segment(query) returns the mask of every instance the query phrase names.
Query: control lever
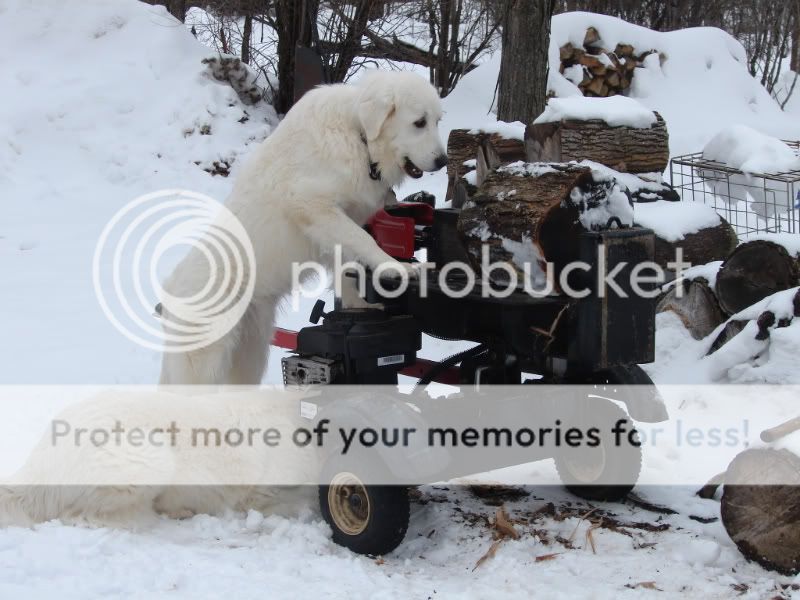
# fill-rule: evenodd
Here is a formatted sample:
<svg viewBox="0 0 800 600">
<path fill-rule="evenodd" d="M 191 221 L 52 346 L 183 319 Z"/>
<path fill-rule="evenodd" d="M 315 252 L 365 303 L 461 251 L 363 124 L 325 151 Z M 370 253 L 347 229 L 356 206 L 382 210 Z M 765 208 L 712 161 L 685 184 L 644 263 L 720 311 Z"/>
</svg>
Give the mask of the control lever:
<svg viewBox="0 0 800 600">
<path fill-rule="evenodd" d="M 319 298 L 315 303 L 312 309 L 309 317 L 309 321 L 313 324 L 317 324 L 322 317 L 327 316 L 327 313 L 324 312 L 325 305 L 325 301 Z"/>
</svg>

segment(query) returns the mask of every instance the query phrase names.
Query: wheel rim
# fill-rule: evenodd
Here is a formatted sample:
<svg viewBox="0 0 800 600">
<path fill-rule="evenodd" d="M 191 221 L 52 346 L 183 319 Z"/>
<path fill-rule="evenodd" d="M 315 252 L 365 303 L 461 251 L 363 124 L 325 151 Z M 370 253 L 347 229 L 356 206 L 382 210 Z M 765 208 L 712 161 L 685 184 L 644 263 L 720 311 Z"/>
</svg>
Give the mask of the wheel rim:
<svg viewBox="0 0 800 600">
<path fill-rule="evenodd" d="M 366 487 L 354 474 L 347 472 L 341 472 L 333 477 L 328 488 L 328 503 L 333 521 L 342 532 L 348 535 L 358 535 L 364 531 L 369 521 L 370 513 L 370 502 Z"/>
<path fill-rule="evenodd" d="M 598 446 L 576 449 L 563 453 L 562 463 L 576 482 L 583 484 L 590 484 L 599 480 L 602 476 L 606 468 L 606 451 L 603 443 Z"/>
</svg>

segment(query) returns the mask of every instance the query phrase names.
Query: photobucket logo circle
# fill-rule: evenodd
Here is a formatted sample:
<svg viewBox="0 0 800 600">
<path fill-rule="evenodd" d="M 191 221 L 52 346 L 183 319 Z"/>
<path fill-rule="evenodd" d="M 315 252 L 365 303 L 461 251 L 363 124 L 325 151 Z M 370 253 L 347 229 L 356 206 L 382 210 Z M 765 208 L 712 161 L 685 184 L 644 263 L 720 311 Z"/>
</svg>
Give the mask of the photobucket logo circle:
<svg viewBox="0 0 800 600">
<path fill-rule="evenodd" d="M 186 190 L 161 190 L 138 197 L 127 204 L 112 217 L 102 232 L 95 249 L 92 268 L 94 291 L 103 311 L 111 323 L 129 339 L 146 348 L 168 352 L 187 352 L 208 346 L 229 332 L 243 316 L 253 296 L 255 281 L 255 258 L 251 240 L 241 223 L 227 207 L 206 195 Z M 160 282 L 177 264 L 182 256 L 177 276 L 168 277 L 163 287 Z M 154 315 L 154 307 L 158 304 L 160 314 Z"/>
</svg>

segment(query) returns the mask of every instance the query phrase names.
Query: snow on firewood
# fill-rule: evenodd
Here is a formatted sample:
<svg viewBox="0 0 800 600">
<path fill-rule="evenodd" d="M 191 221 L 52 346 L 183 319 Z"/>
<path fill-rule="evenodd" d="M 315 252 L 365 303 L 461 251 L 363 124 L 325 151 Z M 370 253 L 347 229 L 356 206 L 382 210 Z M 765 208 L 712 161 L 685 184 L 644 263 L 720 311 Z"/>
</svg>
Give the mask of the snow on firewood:
<svg viewBox="0 0 800 600">
<path fill-rule="evenodd" d="M 660 237 L 671 242 L 682 240 L 685 236 L 719 224 L 721 220 L 719 216 L 713 208 L 705 204 L 690 202 L 678 202 L 658 201 L 650 203 L 639 203 L 636 207 L 635 219 L 638 224 L 651 229 Z"/>
<path fill-rule="evenodd" d="M 613 221 L 617 220 L 616 227 L 627 227 L 633 225 L 633 207 L 628 195 L 624 193 L 615 180 L 606 178 L 593 171 L 594 182 L 602 184 L 599 190 L 595 189 L 586 192 L 578 187 L 574 188 L 570 194 L 570 200 L 578 209 L 580 213 L 579 219 L 582 226 L 587 230 L 598 230 L 610 227 Z"/>
<path fill-rule="evenodd" d="M 575 96 L 566 98 L 551 98 L 544 111 L 534 122 L 535 124 L 557 122 L 567 120 L 601 120 L 613 127 L 622 126 L 637 128 L 648 128 L 656 123 L 656 117 L 653 112 L 634 99 L 623 96 L 615 96 L 604 98 L 592 98 Z"/>
</svg>

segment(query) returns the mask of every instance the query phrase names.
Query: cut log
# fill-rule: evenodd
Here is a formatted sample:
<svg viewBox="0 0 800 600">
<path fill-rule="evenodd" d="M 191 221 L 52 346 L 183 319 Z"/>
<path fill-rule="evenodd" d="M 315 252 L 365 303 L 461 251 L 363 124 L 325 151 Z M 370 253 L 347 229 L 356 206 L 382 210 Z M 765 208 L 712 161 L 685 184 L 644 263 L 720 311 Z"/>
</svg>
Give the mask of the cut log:
<svg viewBox="0 0 800 600">
<path fill-rule="evenodd" d="M 634 46 L 627 44 L 619 43 L 615 48 L 614 53 L 619 57 L 632 57 L 634 54 Z"/>
<path fill-rule="evenodd" d="M 464 162 L 475 158 L 476 153 L 479 145 L 479 136 L 487 134 L 474 133 L 470 133 L 470 130 L 462 129 L 453 129 L 449 134 L 447 147 L 448 161 L 447 167 L 448 183 L 446 198 L 448 200 L 452 199 L 456 182 L 468 172 L 473 169 L 465 166 Z"/>
<path fill-rule="evenodd" d="M 716 283 L 716 293 L 722 309 L 728 314 L 734 314 L 772 294 L 796 286 L 800 277 L 800 266 L 796 257 L 791 256 L 783 246 L 764 240 L 755 240 L 740 245 L 733 251 L 720 268 Z"/>
<path fill-rule="evenodd" d="M 729 466 L 725 476 L 725 484 L 721 502 L 721 518 L 726 531 L 745 557 L 760 564 L 766 568 L 786 574 L 796 574 L 800 568 L 800 483 L 800 458 L 787 450 L 760 448 L 746 450 L 735 457 Z"/>
<path fill-rule="evenodd" d="M 680 281 L 661 297 L 657 305 L 656 312 L 670 311 L 677 315 L 694 339 L 704 339 L 725 320 L 714 293 L 704 279 L 691 280 L 684 280 Z"/>
<path fill-rule="evenodd" d="M 486 244 L 490 262 L 503 262 L 511 264 L 519 274 L 524 274 L 525 262 L 533 272 L 545 262 L 553 263 L 556 277 L 567 263 L 578 259 L 578 236 L 584 230 L 579 220 L 579 208 L 569 199 L 574 188 L 594 194 L 597 205 L 606 203 L 611 189 L 608 182 L 595 182 L 588 167 L 559 164 L 527 164 L 524 169 L 501 168 L 489 173 L 467 207 L 462 210 L 458 222 L 458 230 L 475 268 L 479 273 L 483 248 Z M 505 283 L 508 275 L 498 269 L 491 274 L 490 279 Z"/>
<path fill-rule="evenodd" d="M 694 233 L 684 235 L 683 239 L 675 241 L 668 241 L 656 235 L 654 261 L 666 269 L 669 262 L 675 261 L 677 248 L 681 248 L 683 252 L 683 260 L 694 265 L 702 265 L 707 263 L 726 259 L 737 246 L 738 240 L 735 231 L 728 222 L 720 217 L 720 223 L 713 227 L 704 228 Z"/>
<path fill-rule="evenodd" d="M 587 28 L 584 39 L 583 44 L 584 47 L 590 47 L 596 45 L 600 40 L 600 35 L 596 28 L 590 26 Z"/>
<path fill-rule="evenodd" d="M 475 159 L 482 144 L 490 143 L 498 158 L 498 165 L 525 159 L 524 144 L 522 140 L 502 137 L 499 133 L 474 132 L 464 129 L 455 129 L 450 132 L 447 145 L 448 159 L 447 171 L 448 177 L 447 200 L 453 199 L 456 182 L 475 167 L 468 167 L 464 165 L 465 161 Z"/>
<path fill-rule="evenodd" d="M 554 123 L 529 124 L 525 133 L 525 147 L 528 161 L 563 162 L 588 159 L 618 170 L 620 165 L 625 165 L 625 171 L 631 173 L 662 172 L 667 166 L 669 158 L 668 132 L 663 118 L 656 112 L 656 123 L 649 128 L 613 127 L 600 120 L 577 121 L 570 120 Z M 586 87 L 586 91 L 600 95 L 607 84 L 600 78 L 595 78 Z"/>
</svg>

